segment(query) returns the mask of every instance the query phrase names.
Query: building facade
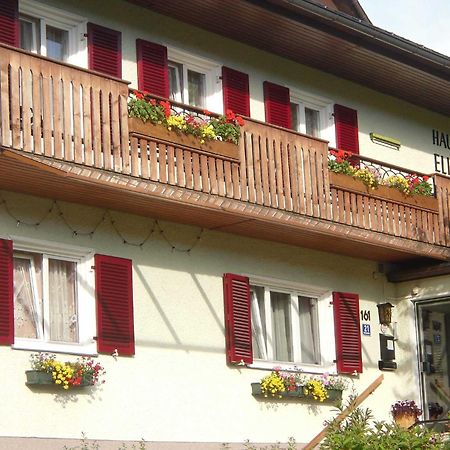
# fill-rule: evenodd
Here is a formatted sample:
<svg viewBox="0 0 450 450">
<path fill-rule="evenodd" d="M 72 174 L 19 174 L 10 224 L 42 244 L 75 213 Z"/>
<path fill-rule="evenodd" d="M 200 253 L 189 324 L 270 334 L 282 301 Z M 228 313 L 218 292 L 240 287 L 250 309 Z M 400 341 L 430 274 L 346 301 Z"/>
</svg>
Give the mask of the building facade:
<svg viewBox="0 0 450 450">
<path fill-rule="evenodd" d="M 450 407 L 448 356 L 450 343 L 449 196 L 448 58 L 372 26 L 358 2 L 254 1 L 170 1 L 104 1 L 0 0 L 0 353 L 6 373 L 3 379 L 3 419 L 0 426 L 0 448 L 58 448 L 73 444 L 83 433 L 110 448 L 143 438 L 157 449 L 220 448 L 222 443 L 272 443 L 294 437 L 299 446 L 308 443 L 334 414 L 334 404 L 307 399 L 265 398 L 251 388 L 274 370 L 311 377 L 340 377 L 347 381 L 343 396 L 362 392 L 383 374 L 382 382 L 365 402 L 379 419 L 390 419 L 390 406 L 397 400 L 414 399 L 429 419 L 429 405 L 439 403 L 445 417 Z M 129 89 L 169 108 L 171 118 L 182 114 L 201 121 L 219 115 L 244 117 L 238 144 L 219 146 L 128 117 Z M 38 352 L 56 353 L 61 361 L 89 355 L 106 368 L 104 385 L 64 389 L 25 383 L 30 356 Z M 381 184 L 393 176 L 401 186 L 424 182 L 433 195 L 407 195 L 389 186 L 366 186 L 353 177 L 328 169 L 342 157 L 341 150 L 354 168 L 376 175 Z M 378 305 L 392 304 L 392 319 L 381 325 Z"/>
</svg>

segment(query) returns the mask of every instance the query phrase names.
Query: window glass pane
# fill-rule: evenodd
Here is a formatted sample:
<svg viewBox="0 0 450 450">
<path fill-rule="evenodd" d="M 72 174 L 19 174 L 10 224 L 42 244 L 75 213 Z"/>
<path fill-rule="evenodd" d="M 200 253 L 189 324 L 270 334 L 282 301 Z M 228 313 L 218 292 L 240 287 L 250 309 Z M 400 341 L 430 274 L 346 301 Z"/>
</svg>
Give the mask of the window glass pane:
<svg viewBox="0 0 450 450">
<path fill-rule="evenodd" d="M 320 116 L 319 111 L 308 108 L 305 108 L 306 135 L 307 134 L 311 136 L 318 137 L 319 137 L 320 123 Z"/>
<path fill-rule="evenodd" d="M 299 296 L 298 299 L 299 304 L 300 326 L 301 357 L 301 363 L 319 364 L 318 357 L 319 354 L 318 349 L 318 342 L 316 330 L 317 330 L 317 324 L 315 315 L 316 311 L 315 304 L 316 300 L 314 299 Z"/>
<path fill-rule="evenodd" d="M 201 107 L 205 107 L 205 75 L 188 69 L 188 88 L 189 104 L 193 106 Z"/>
<path fill-rule="evenodd" d="M 39 20 L 37 19 L 25 16 L 21 16 L 19 20 L 20 32 L 20 47 L 24 50 L 37 53 L 40 46 Z"/>
<path fill-rule="evenodd" d="M 46 38 L 47 56 L 51 58 L 63 61 L 67 58 L 68 32 L 60 29 L 48 26 L 46 28 Z"/>
<path fill-rule="evenodd" d="M 267 340 L 266 325 L 266 319 L 264 305 L 264 288 L 255 286 L 251 286 L 251 302 L 252 330 L 252 336 L 253 356 L 257 359 L 267 359 L 267 348 L 266 344 Z"/>
<path fill-rule="evenodd" d="M 274 359 L 277 361 L 293 361 L 292 340 L 290 305 L 290 295 L 288 294 L 270 291 L 270 295 L 273 321 L 273 342 Z"/>
<path fill-rule="evenodd" d="M 183 76 L 182 78 L 183 70 L 182 65 L 180 64 L 169 61 L 168 65 L 169 75 L 169 99 L 180 102 L 184 102 L 183 95 Z"/>
<path fill-rule="evenodd" d="M 298 115 L 299 109 L 299 105 L 295 103 L 290 103 L 291 115 L 291 129 L 297 131 L 299 131 L 299 119 Z"/>
<path fill-rule="evenodd" d="M 15 336 L 22 338 L 32 338 L 36 339 L 41 337 L 43 331 L 41 318 L 42 316 L 42 259 L 40 255 L 26 254 L 19 254 L 14 256 L 14 318 Z"/>
<path fill-rule="evenodd" d="M 49 316 L 50 328 L 50 340 L 54 341 L 71 342 L 78 342 L 78 326 L 77 313 L 76 290 L 76 264 L 72 262 L 53 259 L 49 259 L 49 306 L 50 312 Z"/>
</svg>

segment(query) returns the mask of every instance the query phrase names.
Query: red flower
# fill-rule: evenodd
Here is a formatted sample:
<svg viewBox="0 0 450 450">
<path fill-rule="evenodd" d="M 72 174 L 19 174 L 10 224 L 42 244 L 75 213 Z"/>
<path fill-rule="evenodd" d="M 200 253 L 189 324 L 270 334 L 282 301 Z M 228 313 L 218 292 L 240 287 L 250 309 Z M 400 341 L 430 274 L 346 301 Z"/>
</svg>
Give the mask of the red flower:
<svg viewBox="0 0 450 450">
<path fill-rule="evenodd" d="M 143 94 L 137 91 L 135 91 L 136 98 L 140 100 L 144 98 Z"/>
<path fill-rule="evenodd" d="M 209 110 L 205 109 L 203 111 L 204 114 L 210 116 L 211 114 L 211 112 Z"/>
<path fill-rule="evenodd" d="M 152 106 L 156 106 L 157 102 L 156 100 L 152 98 L 153 99 L 149 99 L 151 100 L 149 101 Z"/>
<path fill-rule="evenodd" d="M 429 177 L 425 175 L 424 177 L 423 175 L 423 181 L 427 182 L 429 179 Z"/>
<path fill-rule="evenodd" d="M 170 117 L 171 114 L 170 103 L 166 101 L 160 101 L 160 105 L 163 106 L 165 112 L 165 116 L 166 118 Z"/>
<path fill-rule="evenodd" d="M 241 118 L 243 117 L 237 116 L 236 119 L 237 124 L 240 126 L 244 126 L 244 120 Z"/>
<path fill-rule="evenodd" d="M 226 111 L 226 118 L 227 122 L 234 121 L 236 117 L 232 110 L 228 109 Z"/>
</svg>

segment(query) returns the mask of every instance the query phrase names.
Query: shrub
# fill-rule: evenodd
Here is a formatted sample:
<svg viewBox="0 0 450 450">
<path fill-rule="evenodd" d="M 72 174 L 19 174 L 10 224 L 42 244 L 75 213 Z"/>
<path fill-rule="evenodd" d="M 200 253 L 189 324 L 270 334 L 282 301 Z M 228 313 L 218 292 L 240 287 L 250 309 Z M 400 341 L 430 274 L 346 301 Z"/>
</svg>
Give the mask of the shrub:
<svg viewBox="0 0 450 450">
<path fill-rule="evenodd" d="M 416 426 L 411 429 L 403 429 L 394 424 L 389 423 L 382 421 L 377 422 L 373 420 L 372 412 L 368 409 L 364 409 L 359 408 L 352 408 L 350 414 L 344 419 L 340 421 L 336 418 L 328 422 L 329 428 L 324 440 L 320 446 L 320 450 L 425 450 L 441 450 L 448 448 L 442 441 L 440 436 L 425 428 Z M 349 401 L 350 409 L 354 399 Z"/>
</svg>

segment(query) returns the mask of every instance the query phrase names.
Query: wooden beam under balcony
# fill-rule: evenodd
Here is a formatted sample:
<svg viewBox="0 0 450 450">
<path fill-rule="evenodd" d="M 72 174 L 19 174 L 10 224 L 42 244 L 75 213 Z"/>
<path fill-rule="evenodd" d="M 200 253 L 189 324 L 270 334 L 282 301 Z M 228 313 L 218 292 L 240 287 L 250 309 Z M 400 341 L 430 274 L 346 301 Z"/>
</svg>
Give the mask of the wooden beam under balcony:
<svg viewBox="0 0 450 450">
<path fill-rule="evenodd" d="M 264 239 L 319 250 L 378 261 L 398 262 L 423 257 L 446 261 L 450 256 L 450 249 L 360 229 L 324 220 L 226 198 L 132 177 L 39 156 L 24 155 L 8 149 L 0 152 L 0 189 L 45 197 L 65 201 L 79 203 L 198 226 L 208 229 L 233 233 L 259 239 Z"/>
</svg>

